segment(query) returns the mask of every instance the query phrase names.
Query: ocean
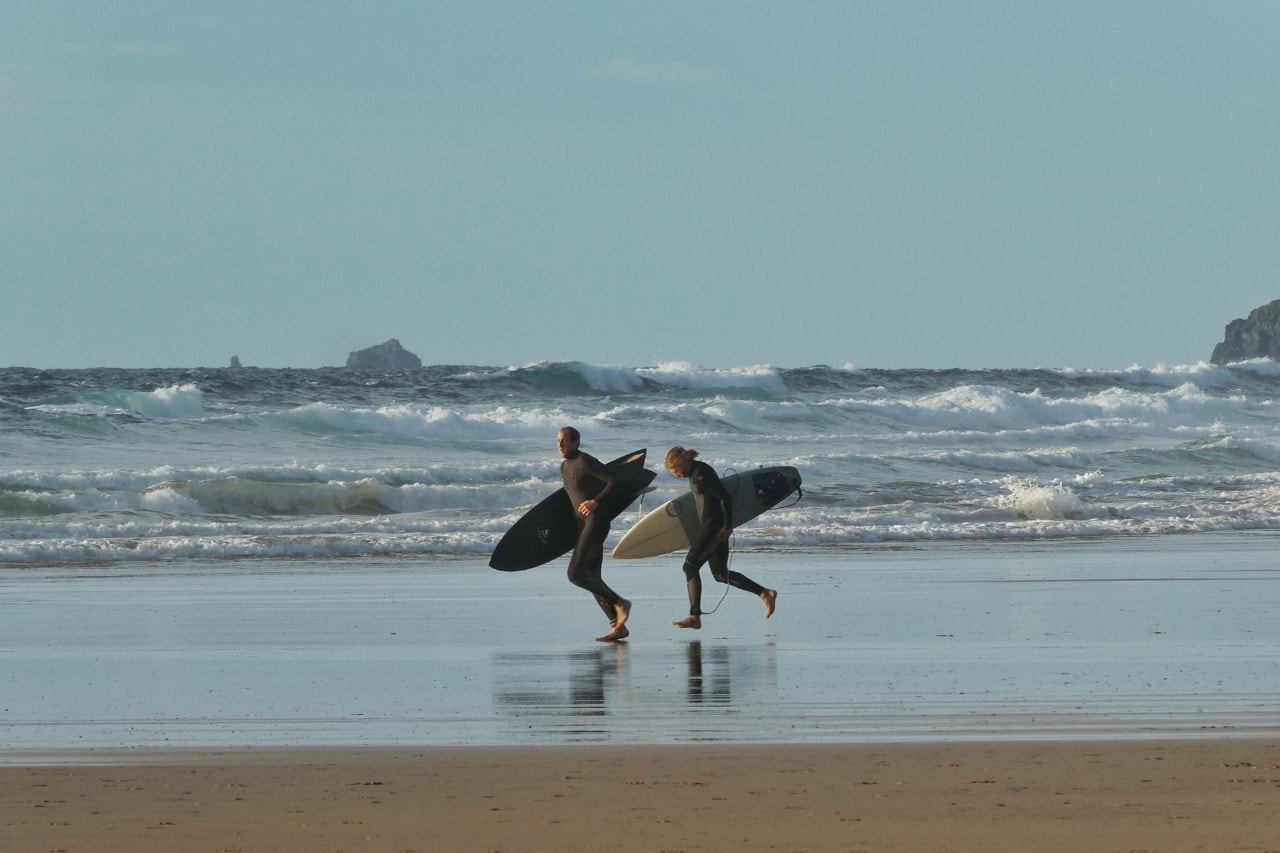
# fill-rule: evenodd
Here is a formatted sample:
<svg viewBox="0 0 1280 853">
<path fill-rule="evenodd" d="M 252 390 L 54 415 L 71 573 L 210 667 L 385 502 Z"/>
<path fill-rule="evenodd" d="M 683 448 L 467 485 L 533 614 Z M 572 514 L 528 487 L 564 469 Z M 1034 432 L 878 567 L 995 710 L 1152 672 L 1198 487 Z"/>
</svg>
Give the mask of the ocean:
<svg viewBox="0 0 1280 853">
<path fill-rule="evenodd" d="M 270 369 L 0 371 L 0 758 L 0 762 L 90 761 L 98 750 L 328 744 L 368 745 L 868 741 L 933 739 L 1273 735 L 1277 730 L 1280 503 L 1280 367 L 1264 361 L 1233 366 L 947 371 L 546 363 L 517 367 L 437 366 L 401 373 Z M 766 620 L 760 600 L 705 579 L 703 631 L 672 627 L 688 608 L 679 554 L 605 564 L 605 579 L 633 602 L 628 643 L 595 643 L 608 626 L 590 596 L 565 581 L 566 560 L 522 573 L 495 572 L 486 566 L 495 542 L 530 507 L 560 486 L 556 431 L 577 425 L 585 449 L 605 460 L 647 447 L 656 489 L 614 522 L 610 547 L 638 516 L 685 489 L 660 464 L 671 444 L 694 447 L 723 474 L 779 463 L 800 469 L 803 491 L 734 532 L 733 568 L 779 591 L 778 612 Z"/>
<path fill-rule="evenodd" d="M 632 367 L 563 362 L 501 367 L 439 365 L 400 373 L 366 373 L 340 369 L 0 369 L 0 563 L 15 567 L 115 567 L 181 561 L 340 559 L 486 558 L 503 532 L 530 506 L 559 487 L 556 431 L 564 424 L 580 428 L 584 449 L 605 460 L 647 447 L 656 489 L 614 523 L 610 546 L 634 517 L 684 489 L 661 465 L 674 443 L 694 448 L 723 474 L 774 464 L 795 465 L 804 477 L 803 493 L 736 532 L 735 551 L 838 551 L 917 543 L 1003 543 L 1280 530 L 1280 364 L 1260 360 L 1221 368 L 1204 364 L 1116 369 L 886 370 L 829 367 L 708 369 L 686 364 Z"/>
</svg>

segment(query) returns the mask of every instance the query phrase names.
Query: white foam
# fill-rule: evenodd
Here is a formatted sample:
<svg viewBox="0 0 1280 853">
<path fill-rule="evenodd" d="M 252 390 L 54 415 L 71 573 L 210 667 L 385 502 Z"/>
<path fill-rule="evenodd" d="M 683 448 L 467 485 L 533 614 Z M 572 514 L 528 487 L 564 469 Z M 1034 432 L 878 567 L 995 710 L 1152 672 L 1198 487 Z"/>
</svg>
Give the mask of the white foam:
<svg viewBox="0 0 1280 853">
<path fill-rule="evenodd" d="M 641 368 L 636 371 L 639 375 L 666 385 L 694 390 L 745 388 L 757 388 L 771 392 L 782 393 L 786 391 L 786 383 L 777 369 L 769 365 L 762 365 L 725 369 L 704 368 L 685 362 L 668 362 L 653 367 Z"/>
<path fill-rule="evenodd" d="M 305 405 L 283 415 L 286 419 L 305 424 L 318 425 L 341 432 L 368 433 L 413 438 L 477 439 L 498 439 L 543 435 L 554 430 L 564 417 L 551 412 L 500 406 L 478 412 L 465 412 L 444 407 L 403 404 L 373 408 L 356 408 L 318 402 Z"/>
<path fill-rule="evenodd" d="M 1039 390 L 1019 391 L 984 385 L 965 385 L 912 398 L 876 399 L 838 399 L 824 404 L 850 411 L 862 411 L 892 418 L 914 428 L 941 431 L 971 431 L 988 432 L 1017 431 L 1105 422 L 1114 426 L 1135 421 L 1157 430 L 1212 425 L 1224 415 L 1239 408 L 1240 399 L 1211 396 L 1195 384 L 1181 383 L 1169 390 L 1155 393 L 1115 387 L 1070 399 L 1051 398 Z"/>
<path fill-rule="evenodd" d="M 139 392 L 126 395 L 129 408 L 149 419 L 158 420 L 167 419 L 172 420 L 197 419 L 205 416 L 202 391 L 194 384 L 188 383 L 156 389 L 150 392 Z"/>
<path fill-rule="evenodd" d="M 1012 512 L 1017 518 L 1027 520 L 1053 520 L 1082 518 L 1090 514 L 1078 495 L 1067 486 L 1059 482 L 1043 484 L 1025 480 L 1011 478 L 1004 481 L 1009 493 L 997 499 L 997 505 Z"/>
</svg>

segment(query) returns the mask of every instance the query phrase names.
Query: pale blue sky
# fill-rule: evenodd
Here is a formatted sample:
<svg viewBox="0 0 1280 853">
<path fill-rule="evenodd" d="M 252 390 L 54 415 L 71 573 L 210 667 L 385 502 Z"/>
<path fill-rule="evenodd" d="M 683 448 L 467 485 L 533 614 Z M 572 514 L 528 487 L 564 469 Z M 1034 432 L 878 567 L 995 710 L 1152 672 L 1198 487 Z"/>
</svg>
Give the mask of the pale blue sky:
<svg viewBox="0 0 1280 853">
<path fill-rule="evenodd" d="M 1111 368 L 1206 361 L 1227 322 L 1280 295 L 1280 2 L 645 2 L 187 2 L 0 0 L 0 366 L 224 366 L 235 353 L 246 365 L 309 367 L 342 364 L 348 352 L 394 337 L 428 363 L 509 365 L 557 359 L 635 366 L 682 360 L 705 366 L 1014 367 Z"/>
</svg>

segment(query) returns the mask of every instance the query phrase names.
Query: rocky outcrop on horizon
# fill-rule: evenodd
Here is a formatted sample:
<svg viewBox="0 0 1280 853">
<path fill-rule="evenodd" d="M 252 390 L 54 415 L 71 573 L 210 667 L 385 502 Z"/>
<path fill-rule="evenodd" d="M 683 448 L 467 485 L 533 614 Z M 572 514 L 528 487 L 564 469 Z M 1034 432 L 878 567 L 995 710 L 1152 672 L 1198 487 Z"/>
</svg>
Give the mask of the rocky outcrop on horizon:
<svg viewBox="0 0 1280 853">
<path fill-rule="evenodd" d="M 347 369 L 368 370 L 401 370 L 420 369 L 423 365 L 418 356 L 403 348 L 398 340 L 393 338 L 381 344 L 351 352 L 346 363 Z"/>
<path fill-rule="evenodd" d="M 1280 361 L 1280 300 L 1275 300 L 1252 311 L 1247 318 L 1234 320 L 1226 326 L 1224 340 L 1215 346 L 1210 360 L 1212 364 L 1218 365 L 1258 358 L 1267 358 Z"/>
</svg>

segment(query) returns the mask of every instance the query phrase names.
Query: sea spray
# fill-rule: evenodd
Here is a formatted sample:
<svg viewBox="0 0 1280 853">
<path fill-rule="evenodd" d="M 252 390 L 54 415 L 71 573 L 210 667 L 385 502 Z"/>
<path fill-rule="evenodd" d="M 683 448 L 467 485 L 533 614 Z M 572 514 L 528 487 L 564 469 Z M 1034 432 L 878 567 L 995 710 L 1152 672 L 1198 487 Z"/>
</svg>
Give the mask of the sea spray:
<svg viewBox="0 0 1280 853">
<path fill-rule="evenodd" d="M 1084 518 L 1087 514 L 1085 505 L 1073 490 L 1061 482 L 1043 484 L 1011 478 L 1004 481 L 1009 493 L 997 498 L 997 504 L 1013 513 L 1017 518 L 1025 520 L 1059 520 Z"/>
</svg>

